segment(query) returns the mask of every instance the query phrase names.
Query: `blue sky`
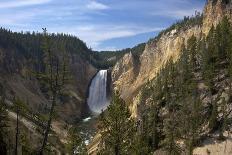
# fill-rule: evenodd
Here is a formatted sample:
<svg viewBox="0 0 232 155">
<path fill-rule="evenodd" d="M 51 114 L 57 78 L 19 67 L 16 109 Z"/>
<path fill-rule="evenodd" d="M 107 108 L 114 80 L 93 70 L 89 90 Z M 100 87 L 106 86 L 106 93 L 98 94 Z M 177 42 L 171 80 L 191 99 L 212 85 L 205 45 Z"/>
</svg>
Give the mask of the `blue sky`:
<svg viewBox="0 0 232 155">
<path fill-rule="evenodd" d="M 15 31 L 37 31 L 41 32 L 42 27 L 46 27 L 49 32 L 62 32 L 75 35 L 87 43 L 88 46 L 95 50 L 115 50 L 134 46 L 139 43 L 144 42 L 156 36 L 161 30 L 166 28 L 176 21 L 183 18 L 185 16 L 190 16 L 194 14 L 195 10 L 202 11 L 206 0 L 0 0 L 0 26 Z"/>
</svg>

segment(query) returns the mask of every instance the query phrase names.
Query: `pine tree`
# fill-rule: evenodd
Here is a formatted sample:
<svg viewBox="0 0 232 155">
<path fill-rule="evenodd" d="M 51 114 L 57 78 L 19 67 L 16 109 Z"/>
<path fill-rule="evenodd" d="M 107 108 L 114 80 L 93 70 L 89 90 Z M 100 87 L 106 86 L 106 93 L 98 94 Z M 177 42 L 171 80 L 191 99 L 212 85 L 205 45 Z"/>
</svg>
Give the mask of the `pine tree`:
<svg viewBox="0 0 232 155">
<path fill-rule="evenodd" d="M 73 127 L 69 129 L 68 134 L 68 138 L 67 149 L 69 154 L 72 155 L 76 154 L 83 155 L 87 155 L 87 151 L 84 141 L 80 136 L 78 131 L 77 128 Z"/>
<path fill-rule="evenodd" d="M 130 113 L 128 108 L 124 101 L 120 98 L 119 93 L 115 93 L 111 102 L 111 103 L 106 111 L 101 114 L 99 128 L 101 132 L 101 135 L 103 147 L 102 153 L 108 153 L 116 155 L 125 154 L 130 151 L 132 143 L 131 139 L 129 138 L 133 136 L 134 128 L 134 122 L 130 117 Z"/>
<path fill-rule="evenodd" d="M 179 114 L 180 125 L 179 127 L 182 134 L 183 135 L 185 136 L 181 137 L 185 140 L 185 144 L 187 149 L 188 154 L 191 155 L 193 154 L 193 150 L 196 145 L 202 131 L 201 125 L 203 124 L 203 109 L 202 104 L 200 101 L 199 97 L 198 97 L 194 95 L 189 95 L 191 96 L 187 97 L 186 98 L 182 104 L 183 107 L 180 110 L 178 116 Z"/>
<path fill-rule="evenodd" d="M 206 40 L 207 44 L 206 46 L 207 46 L 206 50 L 203 55 L 202 57 L 203 61 L 203 77 L 207 86 L 208 86 L 209 90 L 211 94 L 211 97 L 214 92 L 214 83 L 215 71 L 217 63 L 216 60 L 218 56 L 218 49 L 215 44 L 215 29 L 216 28 L 212 27 L 208 35 Z"/>
<path fill-rule="evenodd" d="M 156 104 L 160 102 L 160 96 L 158 91 L 157 94 L 153 94 L 152 97 L 153 99 L 146 104 L 148 104 L 146 108 L 141 111 L 139 115 L 140 115 L 139 124 L 138 123 L 136 134 L 133 141 L 134 146 L 135 154 L 148 154 L 148 152 L 151 152 L 157 150 L 160 146 L 161 139 L 162 133 L 161 135 L 162 125 L 162 121 L 159 115 L 160 115 L 160 105 Z M 148 88 L 152 90 L 150 91 L 154 91 L 154 89 L 152 89 L 152 86 L 148 86 L 150 87 Z M 148 91 L 147 89 L 143 89 L 144 92 Z M 139 148 L 142 150 L 137 150 Z M 157 100 L 157 103 L 156 102 L 156 98 Z M 142 101 L 145 102 L 147 101 Z"/>
<path fill-rule="evenodd" d="M 5 101 L 3 95 L 0 100 L 0 154 L 7 154 L 7 145 L 4 139 L 5 134 L 6 136 L 7 120 L 8 120 L 7 116 L 7 112 L 5 106 Z"/>
<path fill-rule="evenodd" d="M 42 146 L 40 150 L 40 155 L 42 155 L 47 144 L 48 139 L 48 135 L 50 131 L 52 120 L 54 116 L 54 111 L 58 98 L 61 94 L 64 89 L 64 85 L 66 84 L 67 80 L 67 67 L 68 63 L 66 61 L 68 60 L 66 59 L 67 55 L 65 51 L 64 50 L 62 42 L 59 49 L 60 50 L 62 50 L 62 55 L 60 56 L 54 51 L 52 49 L 52 43 L 50 37 L 52 37 L 47 34 L 47 31 L 45 27 L 44 30 L 44 34 L 43 32 L 44 42 L 43 47 L 44 51 L 44 55 L 45 73 L 41 73 L 37 74 L 39 79 L 45 83 L 48 87 L 49 92 L 48 93 L 51 100 L 51 107 L 49 113 L 49 118 L 47 122 L 47 125 L 45 130 L 44 135 Z"/>
<path fill-rule="evenodd" d="M 146 136 L 144 133 L 136 132 L 134 136 L 133 135 L 132 139 L 133 137 L 132 142 L 130 153 L 129 151 L 128 154 L 143 155 L 149 155 L 151 151 L 151 150 L 148 145 L 146 139 L 147 141 Z"/>
<path fill-rule="evenodd" d="M 185 88 L 183 89 L 186 91 L 182 91 L 183 98 L 178 101 L 181 103 L 181 107 L 179 111 L 178 110 L 180 123 L 179 129 L 184 136 L 186 147 L 187 145 L 188 155 L 192 155 L 194 146 L 196 145 L 196 142 L 200 136 L 201 130 L 201 126 L 203 122 L 202 118 L 203 114 L 203 108 L 199 97 L 197 85 L 197 80 L 194 73 L 198 71 L 200 68 L 200 59 L 199 48 L 203 48 L 202 50 L 204 50 L 204 45 L 199 41 L 197 41 L 196 37 L 192 36 L 189 40 L 188 42 L 187 49 L 189 56 L 190 54 L 189 60 L 185 65 L 189 66 L 188 68 L 188 72 L 186 72 L 188 77 L 182 84 Z"/>
<path fill-rule="evenodd" d="M 22 154 L 25 155 L 23 154 L 28 155 L 33 154 L 32 148 L 29 137 L 28 138 L 28 134 L 22 131 L 20 134 L 19 141 L 20 145 L 21 143 L 22 149 Z"/>
<path fill-rule="evenodd" d="M 22 107 L 23 103 L 19 98 L 15 98 L 14 96 L 14 110 L 16 113 L 16 128 L 15 143 L 15 154 L 17 155 L 18 153 L 19 140 L 20 136 L 19 120 L 20 114 L 22 114 Z"/>
<path fill-rule="evenodd" d="M 220 51 L 220 58 L 223 62 L 223 60 L 227 60 L 227 62 L 230 58 L 230 55 L 232 47 L 232 35 L 231 26 L 227 17 L 224 17 L 220 24 L 217 26 L 219 30 L 219 27 L 221 32 L 218 32 L 219 34 L 217 39 L 219 40 L 219 46 L 218 44 Z"/>
<path fill-rule="evenodd" d="M 197 71 L 195 70 L 198 68 L 197 57 L 197 49 L 198 45 L 197 44 L 197 40 L 195 36 L 193 36 L 188 40 L 187 47 L 187 52 L 189 56 L 189 60 L 187 64 L 189 64 L 189 66 L 191 70 L 191 72 Z"/>
<path fill-rule="evenodd" d="M 218 125 L 218 118 L 217 120 L 218 116 L 218 106 L 216 102 L 213 102 L 212 110 L 209 121 L 209 129 L 213 130 L 217 129 Z"/>
<path fill-rule="evenodd" d="M 177 155 L 181 154 L 181 149 L 179 145 L 178 146 L 177 141 L 179 138 L 178 122 L 178 118 L 175 112 L 174 111 L 169 113 L 167 118 L 164 121 L 164 133 L 165 137 L 163 142 L 163 146 L 167 151 L 169 155 Z"/>
<path fill-rule="evenodd" d="M 155 150 L 159 148 L 159 144 L 161 140 L 161 135 L 160 131 L 161 125 L 161 121 L 159 115 L 159 110 L 160 110 L 158 106 L 159 105 L 152 105 L 151 110 L 150 118 L 151 116 L 150 125 L 151 123 L 150 128 L 151 136 L 152 142 L 151 140 L 153 150 Z"/>
<path fill-rule="evenodd" d="M 231 28 L 232 28 L 229 22 L 227 17 L 224 17 L 221 23 L 222 31 L 222 33 L 223 37 L 221 38 L 222 42 L 221 44 L 222 48 L 224 51 L 225 58 L 228 62 L 227 71 L 228 69 L 229 83 L 228 81 L 229 89 L 229 101 L 232 101 L 232 95 L 231 97 L 232 91 L 232 32 Z"/>
</svg>

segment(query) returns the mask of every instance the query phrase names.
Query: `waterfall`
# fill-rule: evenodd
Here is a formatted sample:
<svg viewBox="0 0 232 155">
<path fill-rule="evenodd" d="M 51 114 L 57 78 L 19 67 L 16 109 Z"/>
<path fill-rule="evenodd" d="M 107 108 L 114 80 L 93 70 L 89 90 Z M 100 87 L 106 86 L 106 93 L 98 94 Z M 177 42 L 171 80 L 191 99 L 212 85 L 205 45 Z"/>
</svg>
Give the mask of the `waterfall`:
<svg viewBox="0 0 232 155">
<path fill-rule="evenodd" d="M 89 107 L 92 112 L 97 113 L 101 113 L 101 111 L 106 109 L 109 104 L 108 100 L 107 99 L 107 95 L 106 91 L 107 87 L 107 70 L 100 70 L 97 74 L 93 79 L 89 88 L 89 95 L 87 101 Z"/>
</svg>

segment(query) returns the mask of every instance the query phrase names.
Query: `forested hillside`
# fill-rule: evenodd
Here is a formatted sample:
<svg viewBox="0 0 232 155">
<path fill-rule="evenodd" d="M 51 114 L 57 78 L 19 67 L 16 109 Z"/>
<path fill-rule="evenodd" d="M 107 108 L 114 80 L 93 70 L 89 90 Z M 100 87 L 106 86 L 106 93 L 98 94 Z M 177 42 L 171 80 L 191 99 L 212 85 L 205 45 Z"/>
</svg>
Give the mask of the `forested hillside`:
<svg viewBox="0 0 232 155">
<path fill-rule="evenodd" d="M 142 88 L 138 105 L 138 115 L 135 121 L 130 119 L 128 106 L 124 107 L 125 103 L 117 93 L 114 98 L 107 112 L 103 113 L 100 122 L 100 132 L 101 130 L 103 148 L 100 153 L 114 152 L 116 154 L 125 154 L 131 152 L 128 154 L 148 154 L 152 153 L 159 154 L 193 154 L 194 148 L 200 146 L 206 138 L 213 137 L 219 141 L 223 141 L 227 139 L 226 135 L 230 132 L 232 123 L 231 92 L 232 75 L 231 70 L 232 66 L 232 29 L 231 25 L 225 16 L 222 21 L 216 26 L 211 28 L 207 36 L 202 35 L 196 37 L 193 35 L 182 48 L 178 61 L 175 61 L 171 58 L 158 72 L 156 77 L 145 84 Z"/>
<path fill-rule="evenodd" d="M 115 51 L 93 51 L 81 40 L 75 36 L 64 34 L 51 34 L 43 27 L 43 33 L 33 32 L 13 32 L 0 27 L 0 154 L 68 154 L 131 155 L 186 155 L 202 155 L 221 154 L 230 155 L 232 146 L 231 134 L 232 126 L 232 0 L 207 0 L 204 11 L 178 21 L 155 37 L 134 47 Z M 111 97 L 111 103 L 106 110 L 99 115 L 91 112 L 87 103 L 89 87 L 104 91 L 94 91 L 93 96 L 102 95 L 105 99 L 111 92 L 111 87 L 114 91 Z M 104 71 L 104 76 L 96 73 L 101 69 L 109 69 Z M 95 77 L 97 77 L 96 87 L 92 86 Z M 95 133 L 95 128 L 99 129 Z"/>
<path fill-rule="evenodd" d="M 115 154 L 146 154 L 168 155 L 179 154 L 231 154 L 231 127 L 232 123 L 231 92 L 232 37 L 231 16 L 231 1 L 216 0 L 216 1 L 208 0 L 202 15 L 197 12 L 195 17 L 187 17 L 162 32 L 155 38 L 146 43 L 145 49 L 135 63 L 133 56 L 127 55 L 117 62 L 113 69 L 112 75 L 114 84 L 114 88 L 118 91 L 113 99 L 108 111 L 104 112 L 100 118 L 99 133 L 102 137 L 99 143 L 100 153 L 105 153 L 112 152 Z M 128 110 L 132 114 L 128 116 Z M 120 107 L 125 104 L 127 107 Z"/>
<path fill-rule="evenodd" d="M 0 33 L 0 91 L 1 107 L 2 131 L 0 136 L 3 136 L 1 144 L 6 143 L 0 147 L 8 146 L 7 152 L 14 152 L 15 141 L 12 141 L 17 131 L 9 129 L 17 128 L 21 132 L 20 136 L 24 136 L 19 146 L 25 152 L 37 152 L 42 145 L 42 135 L 46 128 L 52 105 L 50 101 L 52 98 L 48 80 L 55 84 L 56 79 L 52 77 L 44 80 L 47 75 L 49 68 L 56 70 L 57 66 L 65 64 L 64 68 L 68 81 L 62 90 L 66 93 L 62 93 L 57 96 L 57 102 L 53 112 L 55 116 L 53 123 L 51 124 L 52 128 L 53 138 L 49 138 L 49 142 L 51 146 L 50 151 L 61 152 L 69 150 L 64 145 L 63 141 L 67 141 L 68 137 L 68 131 L 71 125 L 81 122 L 82 119 L 90 114 L 86 101 L 89 83 L 98 70 L 103 68 L 107 69 L 111 67 L 126 53 L 133 51 L 137 54 L 142 53 L 144 46 L 142 44 L 132 49 L 127 49 L 115 52 L 107 51 L 103 52 L 93 51 L 87 47 L 85 43 L 78 38 L 74 36 L 63 34 L 53 34 L 47 33 L 47 40 L 43 33 L 33 32 L 14 32 L 1 28 Z M 79 136 L 79 131 L 71 128 L 70 134 L 74 134 L 73 136 Z M 37 145 L 29 145 L 28 142 L 31 136 L 35 137 L 31 140 L 37 143 Z M 6 132 L 9 135 L 8 138 L 2 135 Z M 28 132 L 28 127 L 30 131 L 29 135 L 23 134 Z M 52 58 L 49 64 L 49 57 Z M 9 122 L 5 119 L 9 117 Z M 23 137 L 18 137 L 19 141 Z M 5 127 L 5 125 L 10 127 Z"/>
<path fill-rule="evenodd" d="M 224 139 L 223 133 L 231 128 L 231 78 L 231 51 L 232 47 L 231 41 L 232 37 L 231 28 L 227 18 L 224 18 L 222 22 L 216 27 L 212 27 L 208 35 L 199 40 L 193 36 L 188 40 L 187 47 L 183 46 L 180 58 L 177 63 L 170 60 L 164 68 L 159 71 L 157 78 L 149 82 L 142 90 L 141 102 L 146 104 L 149 106 L 140 111 L 141 120 L 145 123 L 143 126 L 148 126 L 144 129 L 149 132 L 143 132 L 142 135 L 152 140 L 152 136 L 145 134 L 150 132 L 153 136 L 157 137 L 155 142 L 151 142 L 158 148 L 161 146 L 165 147 L 170 154 L 177 152 L 181 153 L 180 149 L 181 145 L 176 142 L 183 141 L 185 150 L 191 155 L 195 146 L 201 145 L 202 137 L 208 136 L 216 131 L 219 131 L 219 135 L 218 139 Z M 154 124 L 154 119 L 156 125 L 151 128 L 148 124 Z"/>
<path fill-rule="evenodd" d="M 139 58 L 139 57 L 142 53 L 143 52 L 145 47 L 145 43 L 142 43 L 132 48 L 128 48 L 120 50 L 114 51 L 105 51 L 97 52 L 93 53 L 95 59 L 91 62 L 96 66 L 102 68 L 106 68 L 113 67 L 116 63 L 117 62 L 126 54 L 132 52 L 135 57 Z"/>
</svg>

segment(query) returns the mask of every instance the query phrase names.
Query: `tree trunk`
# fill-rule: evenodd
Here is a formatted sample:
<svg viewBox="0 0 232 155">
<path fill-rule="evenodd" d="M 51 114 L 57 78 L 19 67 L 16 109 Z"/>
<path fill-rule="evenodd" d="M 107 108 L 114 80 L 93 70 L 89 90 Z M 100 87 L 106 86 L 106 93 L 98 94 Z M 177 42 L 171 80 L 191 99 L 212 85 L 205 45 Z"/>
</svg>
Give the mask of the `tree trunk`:
<svg viewBox="0 0 232 155">
<path fill-rule="evenodd" d="M 3 137 L 1 133 L 0 134 L 0 154 L 4 155 L 7 154 L 7 146 L 3 139 Z"/>
<path fill-rule="evenodd" d="M 18 153 L 18 142 L 19 128 L 19 108 L 17 104 L 17 115 L 16 128 L 16 133 L 15 146 L 15 155 L 19 154 Z"/>
<path fill-rule="evenodd" d="M 119 155 L 119 148 L 117 144 L 114 149 L 115 153 L 115 155 Z"/>
<path fill-rule="evenodd" d="M 52 116 L 54 112 L 54 108 L 56 103 L 56 94 L 54 94 L 52 100 L 52 104 L 49 114 L 49 119 L 47 123 L 46 130 L 45 132 L 43 141 L 42 146 L 40 151 L 40 155 L 43 155 L 44 151 L 45 148 L 48 140 L 48 133 L 49 135 L 52 120 Z"/>
</svg>

